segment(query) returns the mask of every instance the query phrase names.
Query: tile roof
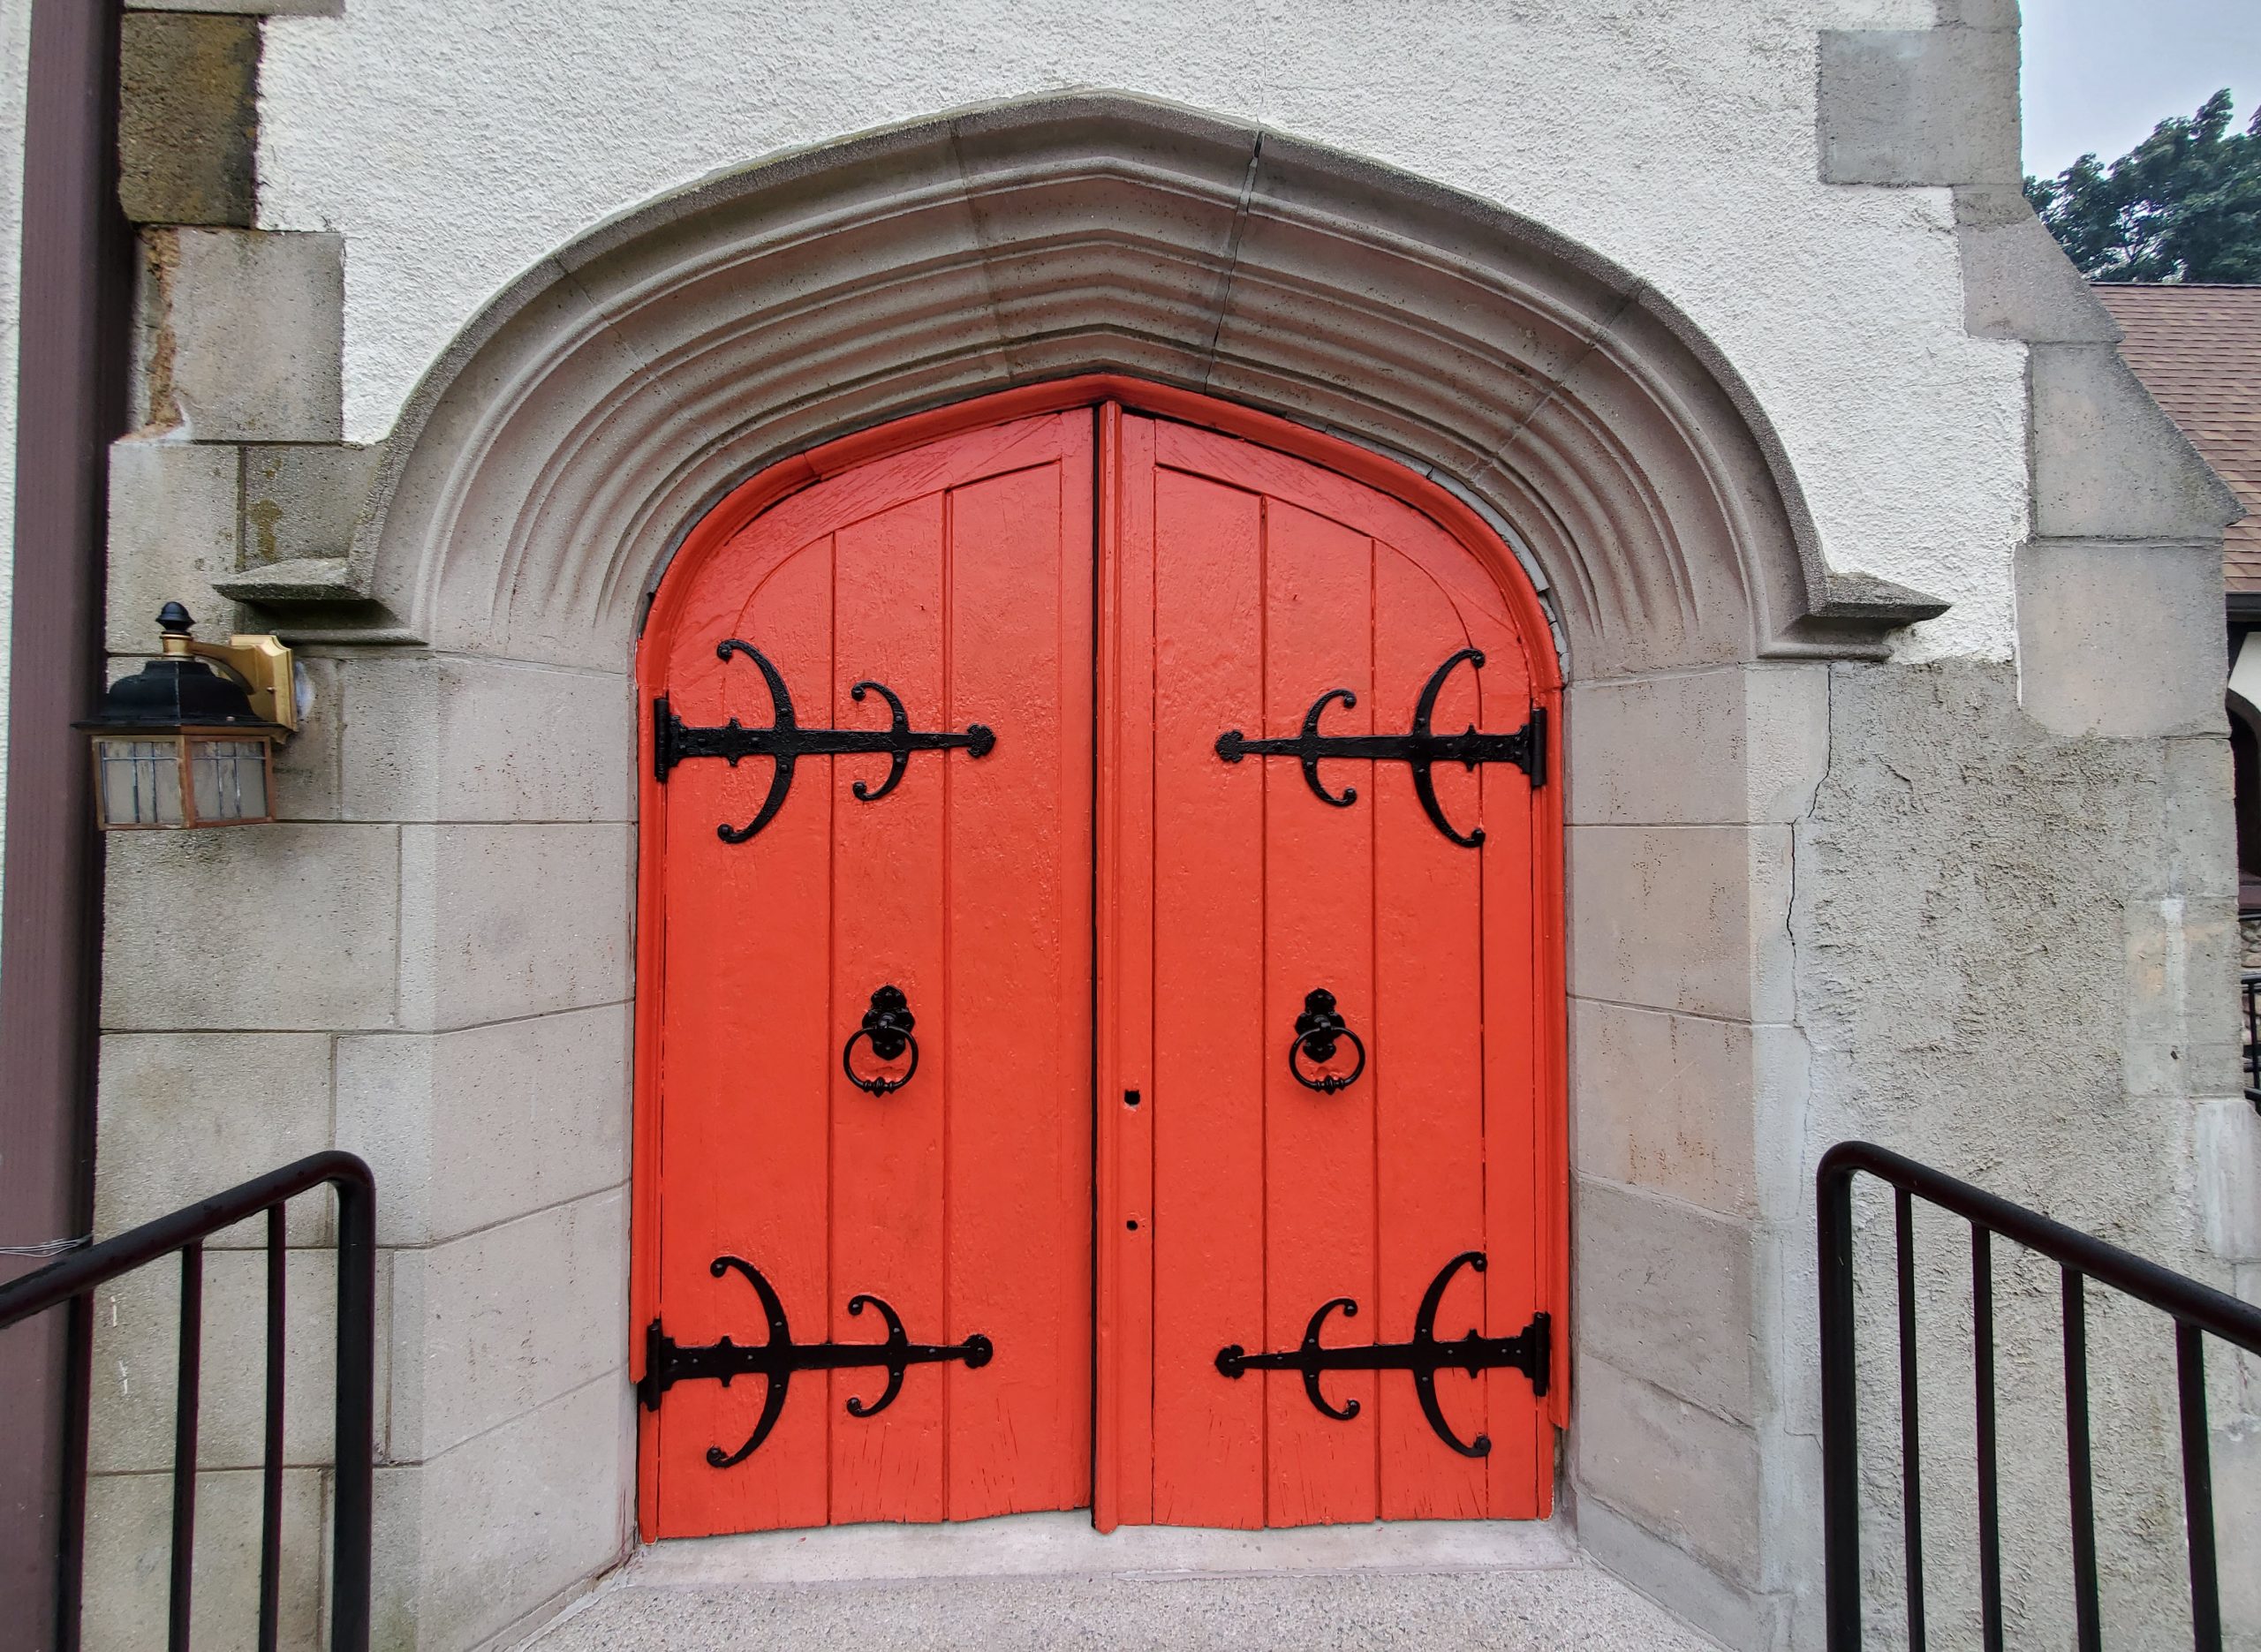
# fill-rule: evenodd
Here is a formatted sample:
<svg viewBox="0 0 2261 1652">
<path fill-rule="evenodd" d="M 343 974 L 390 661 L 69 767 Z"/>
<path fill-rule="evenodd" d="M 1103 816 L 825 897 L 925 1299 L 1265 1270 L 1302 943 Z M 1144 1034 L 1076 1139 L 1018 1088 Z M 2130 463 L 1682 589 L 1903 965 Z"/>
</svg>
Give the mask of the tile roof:
<svg viewBox="0 0 2261 1652">
<path fill-rule="evenodd" d="M 2226 531 L 2225 582 L 2227 592 L 2261 593 L 2261 286 L 2093 284 L 2092 289 L 2126 335 L 2121 353 L 2152 395 L 2242 502 L 2250 514 Z"/>
</svg>

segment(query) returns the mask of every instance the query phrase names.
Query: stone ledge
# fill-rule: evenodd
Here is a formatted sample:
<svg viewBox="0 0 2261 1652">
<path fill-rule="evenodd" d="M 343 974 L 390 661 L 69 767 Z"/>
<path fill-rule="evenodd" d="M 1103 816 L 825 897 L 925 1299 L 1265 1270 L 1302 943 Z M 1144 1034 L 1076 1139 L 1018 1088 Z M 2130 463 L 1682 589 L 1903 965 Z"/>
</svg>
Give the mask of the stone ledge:
<svg viewBox="0 0 2261 1652">
<path fill-rule="evenodd" d="M 1941 616 L 1952 607 L 1948 601 L 1867 573 L 1832 571 L 1826 575 L 1824 599 L 1759 650 L 1761 659 L 1889 659 L 1891 651 L 1887 632 Z"/>
<path fill-rule="evenodd" d="M 321 603 L 363 603 L 367 596 L 366 582 L 356 577 L 348 558 L 310 555 L 268 563 L 225 576 L 213 582 L 215 590 L 236 601 L 276 605 Z"/>
<path fill-rule="evenodd" d="M 1155 1647 L 1484 1647 L 1504 1652 L 1575 1647 L 1613 1652 L 1707 1652 L 1710 1643 L 1600 1568 L 1577 1560 L 1543 1565 L 1441 1566 L 1402 1560 L 1388 1526 L 1349 1528 L 1356 1545 L 1339 1569 L 1208 1570 L 1197 1563 L 1130 1573 L 1106 1566 L 1055 1575 L 1010 1569 L 894 1578 L 848 1585 L 784 1581 L 761 1573 L 698 1587 L 643 1582 L 644 1550 L 615 1584 L 529 1643 L 530 1652 L 581 1652 L 662 1645 L 689 1652 L 741 1647 L 860 1647 L 867 1652 L 920 1652 L 934 1647 L 981 1646 L 994 1652 L 1046 1652 L 1070 1646 L 1093 1652 L 1148 1652 Z M 1213 1548 L 1323 1546 L 1320 1533 L 1201 1533 Z M 987 1521 L 994 1551 L 1043 1523 L 1074 1516 L 1019 1515 Z M 1125 1528 L 1096 1544 L 1144 1548 L 1148 1528 Z M 836 1533 L 775 1534 L 821 1545 Z M 721 1542 L 669 1543 L 721 1552 Z"/>
</svg>

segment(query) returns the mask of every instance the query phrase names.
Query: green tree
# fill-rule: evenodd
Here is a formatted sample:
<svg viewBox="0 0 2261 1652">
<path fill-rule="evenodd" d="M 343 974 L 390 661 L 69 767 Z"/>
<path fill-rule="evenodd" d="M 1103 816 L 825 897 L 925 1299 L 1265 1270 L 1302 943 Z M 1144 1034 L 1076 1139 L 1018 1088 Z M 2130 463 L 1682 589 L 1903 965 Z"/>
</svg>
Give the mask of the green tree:
<svg viewBox="0 0 2261 1652">
<path fill-rule="evenodd" d="M 2242 134 L 2230 130 L 2235 103 L 2227 88 L 2208 99 L 2194 116 L 2161 121 L 2148 139 L 2106 168 L 2086 154 L 2053 180 L 2027 177 L 2024 188 L 2029 201 L 2077 267 L 2092 279 L 2124 283 L 2261 283 L 2261 109 Z"/>
</svg>

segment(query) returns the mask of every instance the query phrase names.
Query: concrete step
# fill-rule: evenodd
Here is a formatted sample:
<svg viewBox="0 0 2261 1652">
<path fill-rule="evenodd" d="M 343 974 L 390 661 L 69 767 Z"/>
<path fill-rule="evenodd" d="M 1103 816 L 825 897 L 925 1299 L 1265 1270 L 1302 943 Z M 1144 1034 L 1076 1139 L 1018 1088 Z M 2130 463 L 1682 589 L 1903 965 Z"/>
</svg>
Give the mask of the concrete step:
<svg viewBox="0 0 2261 1652">
<path fill-rule="evenodd" d="M 990 1652 L 1163 1652 L 1404 1649 L 1641 1648 L 1641 1652 L 1716 1652 L 1715 1646 L 1584 1558 L 1552 1523 L 1405 1522 L 1256 1533 L 1144 1528 L 1099 1535 L 1082 1514 L 1039 1514 L 944 1526 L 869 1526 L 669 1543 L 647 1547 L 583 1602 L 528 1643 L 529 1652 L 697 1652 L 708 1648 L 761 1648 L 763 1652 L 906 1652 L 964 1648 Z"/>
</svg>

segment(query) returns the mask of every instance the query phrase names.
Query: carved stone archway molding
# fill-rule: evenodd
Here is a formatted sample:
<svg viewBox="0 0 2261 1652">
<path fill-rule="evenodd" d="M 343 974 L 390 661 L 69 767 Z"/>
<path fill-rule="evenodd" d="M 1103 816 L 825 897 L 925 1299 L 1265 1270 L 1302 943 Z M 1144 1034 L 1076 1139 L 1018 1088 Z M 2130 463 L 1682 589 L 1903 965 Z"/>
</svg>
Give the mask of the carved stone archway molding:
<svg viewBox="0 0 2261 1652">
<path fill-rule="evenodd" d="M 1886 630 L 1942 612 L 1943 605 L 1882 581 L 1827 574 L 1782 449 L 1747 388 L 1678 310 L 1629 274 L 1525 219 L 1433 184 L 1258 128 L 1124 95 L 1078 94 L 976 109 L 726 172 L 612 220 L 532 269 L 495 301 L 425 378 L 391 437 L 347 555 L 274 564 L 222 584 L 306 640 L 411 642 L 529 660 L 625 661 L 646 595 L 686 527 L 733 486 L 785 456 L 908 412 L 1005 388 L 1099 371 L 1135 375 L 1236 400 L 1398 455 L 1503 524 L 1546 588 L 1580 676 L 1806 654 L 1880 656 Z"/>
</svg>

